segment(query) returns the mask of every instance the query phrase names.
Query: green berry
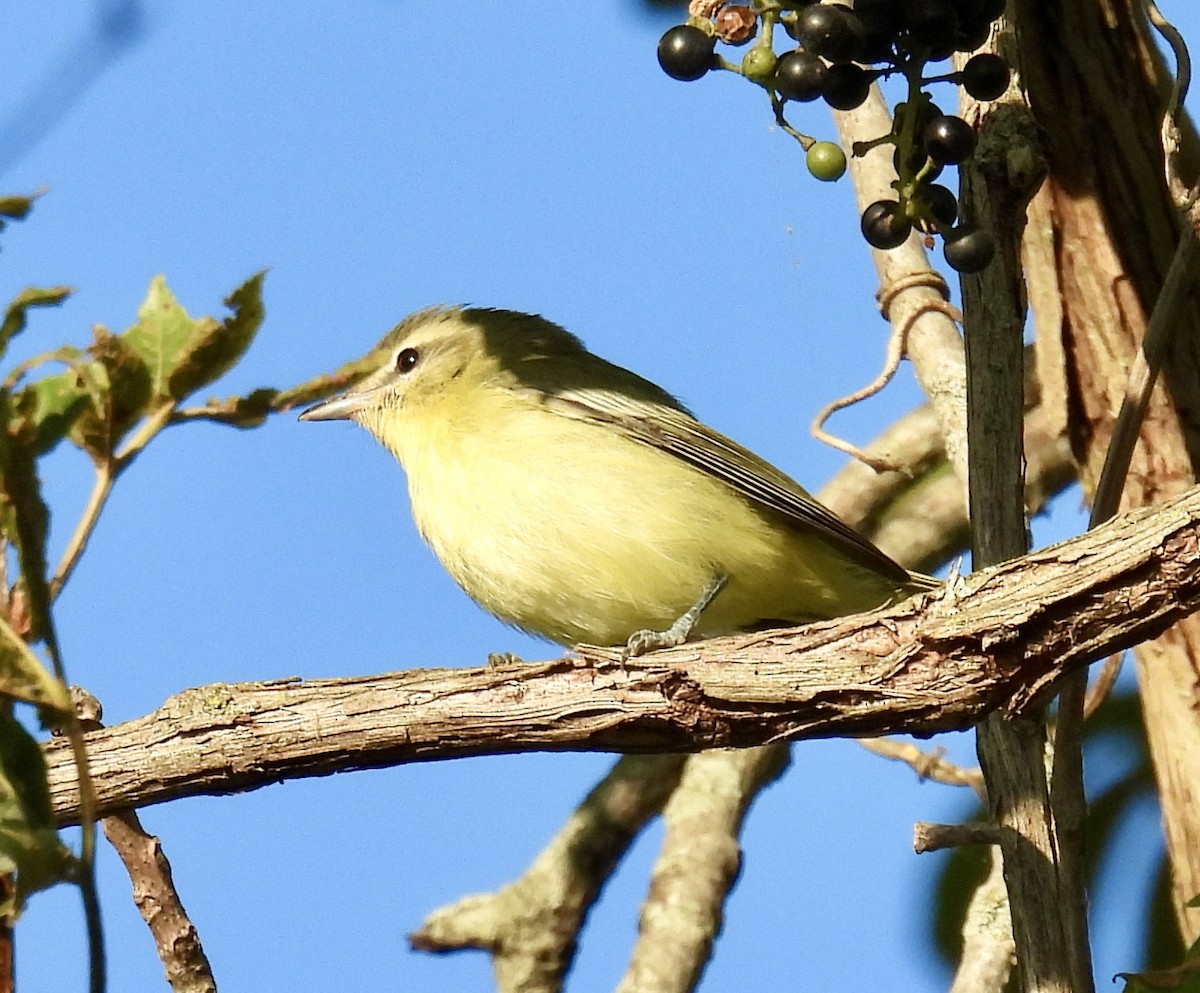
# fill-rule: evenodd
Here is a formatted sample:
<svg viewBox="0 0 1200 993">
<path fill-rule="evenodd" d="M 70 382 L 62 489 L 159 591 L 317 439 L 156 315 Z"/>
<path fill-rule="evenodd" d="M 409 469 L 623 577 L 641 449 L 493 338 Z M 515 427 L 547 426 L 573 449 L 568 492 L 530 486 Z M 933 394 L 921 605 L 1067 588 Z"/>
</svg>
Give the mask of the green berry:
<svg viewBox="0 0 1200 993">
<path fill-rule="evenodd" d="M 759 44 L 753 47 L 746 52 L 741 65 L 742 73 L 749 79 L 766 87 L 773 83 L 777 60 L 774 51 L 768 46 Z"/>
<path fill-rule="evenodd" d="M 806 154 L 806 165 L 811 175 L 818 180 L 829 182 L 838 180 L 845 173 L 847 166 L 846 156 L 842 148 L 833 142 L 825 141 L 816 141 L 808 150 Z"/>
</svg>

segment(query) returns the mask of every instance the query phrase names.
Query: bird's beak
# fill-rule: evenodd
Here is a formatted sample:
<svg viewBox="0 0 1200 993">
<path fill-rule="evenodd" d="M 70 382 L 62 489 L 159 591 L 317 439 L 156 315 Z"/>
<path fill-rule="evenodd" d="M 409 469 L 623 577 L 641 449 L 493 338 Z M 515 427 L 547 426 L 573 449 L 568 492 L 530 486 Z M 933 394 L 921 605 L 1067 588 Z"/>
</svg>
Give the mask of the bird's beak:
<svg viewBox="0 0 1200 993">
<path fill-rule="evenodd" d="M 371 394 L 365 393 L 348 392 L 317 404 L 302 412 L 299 416 L 300 420 L 318 421 L 329 420 L 353 419 L 355 415 L 365 409 L 368 404 Z"/>
</svg>

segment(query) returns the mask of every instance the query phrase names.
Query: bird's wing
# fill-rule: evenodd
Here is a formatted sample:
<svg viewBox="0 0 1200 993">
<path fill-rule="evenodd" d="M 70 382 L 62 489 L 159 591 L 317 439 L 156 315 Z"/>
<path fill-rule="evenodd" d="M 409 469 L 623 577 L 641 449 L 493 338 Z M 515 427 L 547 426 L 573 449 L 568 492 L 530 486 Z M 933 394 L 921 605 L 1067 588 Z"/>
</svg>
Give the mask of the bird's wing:
<svg viewBox="0 0 1200 993">
<path fill-rule="evenodd" d="M 744 447 L 699 422 L 684 409 L 653 399 L 601 388 L 584 388 L 542 394 L 544 404 L 562 415 L 614 427 L 627 437 L 673 455 L 728 485 L 748 499 L 778 513 L 805 528 L 814 529 L 849 556 L 904 585 L 925 579 L 907 571 L 812 497 L 798 483 Z"/>
</svg>

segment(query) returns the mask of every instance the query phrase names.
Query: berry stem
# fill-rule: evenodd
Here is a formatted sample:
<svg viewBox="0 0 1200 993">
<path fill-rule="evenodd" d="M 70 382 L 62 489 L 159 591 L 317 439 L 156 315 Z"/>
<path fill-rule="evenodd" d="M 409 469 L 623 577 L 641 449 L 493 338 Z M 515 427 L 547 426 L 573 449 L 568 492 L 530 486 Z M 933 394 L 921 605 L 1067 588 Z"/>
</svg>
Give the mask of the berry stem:
<svg viewBox="0 0 1200 993">
<path fill-rule="evenodd" d="M 784 104 L 773 91 L 769 91 L 770 97 L 777 124 L 780 128 L 797 140 L 806 152 L 815 144 L 816 139 L 799 131 L 787 121 L 784 115 Z"/>
</svg>

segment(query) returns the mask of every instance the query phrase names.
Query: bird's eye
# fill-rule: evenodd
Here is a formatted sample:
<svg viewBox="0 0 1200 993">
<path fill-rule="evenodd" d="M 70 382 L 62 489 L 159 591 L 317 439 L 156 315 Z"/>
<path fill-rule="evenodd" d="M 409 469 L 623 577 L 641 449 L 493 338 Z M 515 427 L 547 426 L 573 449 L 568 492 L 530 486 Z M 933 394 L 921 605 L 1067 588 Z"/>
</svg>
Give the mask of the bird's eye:
<svg viewBox="0 0 1200 993">
<path fill-rule="evenodd" d="M 395 359 L 395 368 L 400 373 L 409 373 L 416 365 L 419 358 L 418 350 L 408 347 L 401 350 L 397 355 Z"/>
</svg>

